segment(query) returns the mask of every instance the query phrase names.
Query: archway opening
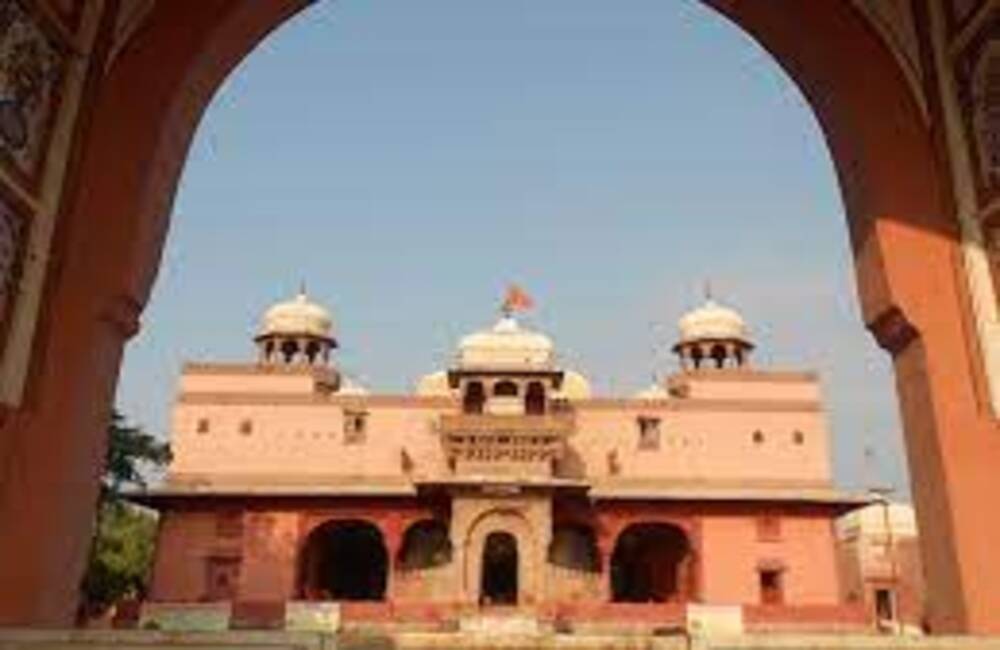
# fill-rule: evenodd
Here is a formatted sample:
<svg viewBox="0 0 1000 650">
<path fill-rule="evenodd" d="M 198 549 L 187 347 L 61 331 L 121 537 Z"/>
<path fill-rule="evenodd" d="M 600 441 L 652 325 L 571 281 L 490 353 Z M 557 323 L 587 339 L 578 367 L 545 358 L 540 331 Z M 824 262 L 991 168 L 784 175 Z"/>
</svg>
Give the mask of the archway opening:
<svg viewBox="0 0 1000 650">
<path fill-rule="evenodd" d="M 579 524 L 561 524 L 554 527 L 553 536 L 548 551 L 548 562 L 554 565 L 575 570 L 595 573 L 600 570 L 600 563 L 594 530 L 590 526 Z"/>
<path fill-rule="evenodd" d="M 301 552 L 300 571 L 300 597 L 309 600 L 362 601 L 384 601 L 387 581 L 388 558 L 381 533 L 374 525 L 363 521 L 351 520 L 330 522 L 317 527 L 308 537 Z"/>
<path fill-rule="evenodd" d="M 525 412 L 529 415 L 541 415 L 545 413 L 546 409 L 545 387 L 539 382 L 531 382 L 528 386 L 525 397 Z"/>
<path fill-rule="evenodd" d="M 610 579 L 613 602 L 646 603 L 684 602 L 690 598 L 690 569 L 691 549 L 688 537 L 682 529 L 674 525 L 658 523 L 641 523 L 631 525 L 623 531 L 617 540 L 611 561 Z"/>
<path fill-rule="evenodd" d="M 480 597 L 480 605 L 516 605 L 518 601 L 518 550 L 516 538 L 509 532 L 497 531 L 489 534 L 486 538 L 483 548 Z"/>
<path fill-rule="evenodd" d="M 479 414 L 483 413 L 486 397 L 484 387 L 481 382 L 476 381 L 467 384 L 463 398 L 463 411 L 468 414 Z"/>
<path fill-rule="evenodd" d="M 445 565 L 451 562 L 452 556 L 452 546 L 447 527 L 444 523 L 438 520 L 422 520 L 411 525 L 404 535 L 403 542 L 399 555 L 399 566 L 405 570 L 419 570 L 432 568 Z"/>
</svg>

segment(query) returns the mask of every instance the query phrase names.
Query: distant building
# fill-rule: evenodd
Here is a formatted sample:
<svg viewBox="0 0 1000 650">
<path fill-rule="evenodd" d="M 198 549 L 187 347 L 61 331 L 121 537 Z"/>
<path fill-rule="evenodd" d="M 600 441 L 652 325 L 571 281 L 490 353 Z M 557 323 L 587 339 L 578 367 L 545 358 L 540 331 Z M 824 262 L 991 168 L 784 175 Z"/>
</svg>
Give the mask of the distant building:
<svg viewBox="0 0 1000 650">
<path fill-rule="evenodd" d="M 845 600 L 852 603 L 862 603 L 881 626 L 889 629 L 899 626 L 919 630 L 925 625 L 924 581 L 918 546 L 918 535 L 913 507 L 907 504 L 882 501 L 851 512 L 838 520 L 837 531 L 843 589 Z"/>
<path fill-rule="evenodd" d="M 477 611 L 515 611 L 544 620 L 660 626 L 683 622 L 692 603 L 729 607 L 751 629 L 868 626 L 867 605 L 850 602 L 840 584 L 834 521 L 869 499 L 837 490 L 832 483 L 829 436 L 818 378 L 812 373 L 757 369 L 750 362 L 754 346 L 741 315 L 710 300 L 681 319 L 676 346 L 681 370 L 631 398 L 593 395 L 587 377 L 561 365 L 552 339 L 519 323 L 510 300 L 496 324 L 461 339 L 451 365 L 420 379 L 413 394 L 376 394 L 346 380 L 332 360 L 337 343 L 330 313 L 303 295 L 268 309 L 256 338 L 258 357 L 254 363 L 191 363 L 183 371 L 173 416 L 174 459 L 165 485 L 137 498 L 162 512 L 150 600 L 163 603 L 232 602 L 233 613 L 277 611 L 290 602 L 339 602 L 343 621 L 442 621 Z"/>
</svg>

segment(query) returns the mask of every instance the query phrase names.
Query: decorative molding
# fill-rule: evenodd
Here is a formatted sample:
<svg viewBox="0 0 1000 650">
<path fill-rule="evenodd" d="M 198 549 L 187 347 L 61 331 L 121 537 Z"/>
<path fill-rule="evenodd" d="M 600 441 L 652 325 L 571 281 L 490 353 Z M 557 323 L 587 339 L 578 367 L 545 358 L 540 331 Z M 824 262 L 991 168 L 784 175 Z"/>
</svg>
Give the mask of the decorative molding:
<svg viewBox="0 0 1000 650">
<path fill-rule="evenodd" d="M 407 408 L 437 410 L 460 408 L 460 400 L 448 397 L 405 395 L 346 395 L 315 393 L 291 394 L 287 393 L 215 392 L 186 392 L 177 397 L 178 404 L 217 406 L 226 405 L 261 406 L 298 405 L 365 408 Z M 808 399 L 797 400 L 705 399 L 700 398 L 649 400 L 634 398 L 598 397 L 570 402 L 575 412 L 619 410 L 636 414 L 672 411 L 702 411 L 756 413 L 820 413 L 824 411 L 823 404 L 819 401 Z"/>
<path fill-rule="evenodd" d="M 132 297 L 119 295 L 107 301 L 100 315 L 101 320 L 111 325 L 124 339 L 131 339 L 140 330 L 140 317 L 142 310 L 142 305 Z"/>
<path fill-rule="evenodd" d="M 978 30 L 980 25 L 992 8 L 998 4 L 998 0 L 945 0 L 942 4 L 946 10 L 947 34 L 951 42 L 950 46 L 952 51 L 963 49 L 973 34 Z"/>
<path fill-rule="evenodd" d="M 1000 197 L 1000 8 L 991 7 L 981 20 L 977 18 L 975 31 L 970 32 L 961 49 L 955 51 L 953 59 L 953 70 L 958 106 L 968 146 L 977 204 L 984 207 Z"/>
<path fill-rule="evenodd" d="M 31 221 L 30 211 L 23 203 L 13 198 L 13 194 L 0 186 L 0 351 L 6 348 L 7 338 L 17 306 L 20 290 L 21 274 L 25 258 Z"/>
<path fill-rule="evenodd" d="M 0 164 L 9 175 L 32 192 L 37 191 L 43 173 L 56 118 L 62 101 L 62 84 L 65 78 L 71 55 L 67 46 L 47 21 L 23 6 L 19 0 L 0 0 Z"/>
<path fill-rule="evenodd" d="M 901 354 L 919 335 L 917 329 L 913 326 L 899 307 L 891 306 L 876 317 L 873 321 L 869 322 L 867 326 L 879 345 L 894 356 Z"/>
<path fill-rule="evenodd" d="M 112 44 L 105 65 L 105 73 L 111 67 L 121 52 L 130 42 L 152 12 L 156 5 L 156 0 L 122 0 L 116 20 Z"/>
<path fill-rule="evenodd" d="M 920 49 L 915 20 L 910 0 L 853 0 L 855 7 L 875 29 L 899 65 L 925 120 L 929 121 L 929 112 L 923 88 L 925 73 L 921 64 Z"/>
</svg>

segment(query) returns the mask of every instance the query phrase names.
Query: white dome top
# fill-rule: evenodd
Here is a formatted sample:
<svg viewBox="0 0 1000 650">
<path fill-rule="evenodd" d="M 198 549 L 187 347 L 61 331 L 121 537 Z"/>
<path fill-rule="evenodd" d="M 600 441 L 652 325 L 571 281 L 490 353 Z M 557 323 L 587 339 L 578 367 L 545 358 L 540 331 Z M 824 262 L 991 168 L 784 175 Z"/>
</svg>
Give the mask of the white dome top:
<svg viewBox="0 0 1000 650">
<path fill-rule="evenodd" d="M 361 384 L 349 379 L 344 378 L 338 392 L 339 394 L 344 395 L 364 396 L 369 394 L 369 390 Z"/>
<path fill-rule="evenodd" d="M 331 315 L 326 309 L 310 300 L 304 292 L 300 292 L 294 299 L 276 304 L 267 310 L 262 320 L 260 336 L 277 335 L 305 335 L 326 338 L 332 338 L 333 323 Z"/>
<path fill-rule="evenodd" d="M 563 375 L 562 384 L 554 397 L 570 400 L 569 401 L 590 399 L 592 393 L 589 380 L 581 373 L 570 370 L 566 370 Z"/>
<path fill-rule="evenodd" d="M 551 368 L 554 360 L 554 350 L 552 340 L 543 334 L 522 328 L 513 317 L 504 316 L 490 329 L 477 332 L 462 338 L 459 345 L 458 362 L 459 366 L 465 368 Z"/>
<path fill-rule="evenodd" d="M 723 306 L 709 298 L 703 305 L 685 314 L 679 321 L 680 339 L 681 343 L 703 340 L 737 340 L 749 343 L 748 328 L 742 316 L 733 309 Z"/>
<path fill-rule="evenodd" d="M 448 377 L 446 371 L 437 371 L 432 373 L 425 375 L 418 380 L 415 389 L 415 393 L 420 396 L 450 396 L 453 392 L 448 383 Z"/>
<path fill-rule="evenodd" d="M 669 399 L 670 396 L 667 390 L 659 383 L 653 383 L 648 387 L 640 391 L 634 395 L 634 399 L 645 400 L 662 400 Z"/>
</svg>

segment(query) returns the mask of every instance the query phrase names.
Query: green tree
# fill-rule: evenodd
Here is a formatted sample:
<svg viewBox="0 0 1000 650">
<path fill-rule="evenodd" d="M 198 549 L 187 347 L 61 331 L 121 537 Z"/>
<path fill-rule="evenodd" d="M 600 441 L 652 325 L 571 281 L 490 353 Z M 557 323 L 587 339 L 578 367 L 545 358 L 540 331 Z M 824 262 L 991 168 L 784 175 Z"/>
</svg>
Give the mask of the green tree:
<svg viewBox="0 0 1000 650">
<path fill-rule="evenodd" d="M 156 534 L 156 520 L 152 513 L 127 502 L 124 496 L 125 490 L 146 487 L 148 475 L 163 467 L 171 458 L 169 445 L 158 440 L 138 426 L 130 425 L 121 413 L 114 411 L 109 428 L 106 456 L 96 513 L 95 530 L 87 569 L 81 587 L 81 619 L 99 614 L 122 598 L 143 595 L 151 566 Z"/>
</svg>

